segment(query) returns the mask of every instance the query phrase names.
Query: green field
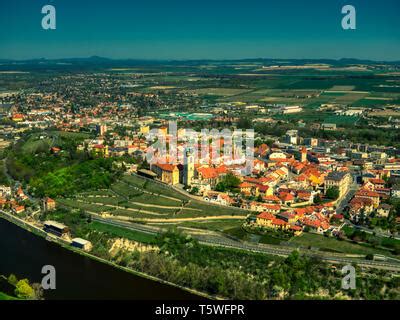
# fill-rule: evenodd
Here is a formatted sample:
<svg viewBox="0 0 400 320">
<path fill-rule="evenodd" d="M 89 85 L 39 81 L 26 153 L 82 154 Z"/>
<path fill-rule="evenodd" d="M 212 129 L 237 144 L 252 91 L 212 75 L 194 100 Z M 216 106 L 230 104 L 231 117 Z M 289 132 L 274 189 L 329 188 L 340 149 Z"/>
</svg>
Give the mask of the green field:
<svg viewBox="0 0 400 320">
<path fill-rule="evenodd" d="M 130 218 L 137 221 L 145 219 L 149 221 L 156 219 L 181 219 L 202 218 L 214 216 L 224 216 L 221 221 L 211 220 L 208 226 L 202 221 L 182 221 L 182 223 L 190 223 L 191 227 L 201 223 L 201 228 L 220 229 L 223 225 L 222 221 L 226 220 L 228 225 L 233 222 L 242 221 L 242 219 L 232 220 L 227 218 L 237 215 L 244 217 L 250 212 L 236 208 L 214 205 L 193 199 L 177 191 L 166 185 L 137 176 L 125 175 L 120 182 L 119 180 L 111 186 L 110 190 L 105 190 L 90 192 L 86 192 L 74 198 L 61 198 L 57 199 L 59 204 L 70 208 L 80 209 L 91 212 L 99 213 L 107 213 L 116 216 L 121 216 Z M 173 222 L 181 223 L 175 220 Z"/>
<path fill-rule="evenodd" d="M 294 237 L 288 242 L 306 248 L 311 247 L 318 248 L 323 251 L 336 252 L 340 253 L 355 254 L 367 255 L 368 254 L 381 254 L 391 256 L 391 251 L 382 249 L 374 248 L 366 244 L 359 244 L 353 243 L 349 241 L 343 240 L 341 241 L 334 238 L 329 238 L 321 235 L 309 233 L 304 233 L 298 237 Z"/>
<path fill-rule="evenodd" d="M 359 117 L 351 116 L 344 116 L 336 115 L 332 115 L 325 118 L 324 123 L 331 123 L 339 125 L 343 125 L 345 124 L 349 125 L 354 124 L 359 120 Z"/>
<path fill-rule="evenodd" d="M 153 244 L 156 240 L 156 236 L 154 235 L 140 232 L 106 224 L 101 223 L 96 221 L 94 221 L 88 225 L 90 229 L 110 234 L 113 236 L 124 238 L 129 240 L 136 241 L 143 243 Z"/>
</svg>

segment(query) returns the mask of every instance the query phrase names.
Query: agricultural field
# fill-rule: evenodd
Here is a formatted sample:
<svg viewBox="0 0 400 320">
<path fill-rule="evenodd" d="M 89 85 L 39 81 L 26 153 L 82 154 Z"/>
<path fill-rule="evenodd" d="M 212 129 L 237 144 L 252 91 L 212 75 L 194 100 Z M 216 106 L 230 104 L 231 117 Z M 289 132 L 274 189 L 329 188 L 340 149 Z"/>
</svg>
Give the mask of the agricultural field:
<svg viewBox="0 0 400 320">
<path fill-rule="evenodd" d="M 124 175 L 122 179 L 113 184 L 108 190 L 102 190 L 90 192 L 85 192 L 72 198 L 57 198 L 58 205 L 69 208 L 80 209 L 92 214 L 96 214 L 120 220 L 147 223 L 152 223 L 160 225 L 167 224 L 173 224 L 189 227 L 213 230 L 222 230 L 226 227 L 234 226 L 241 223 L 250 212 L 237 208 L 214 205 L 192 198 L 175 190 L 170 187 L 154 181 L 148 180 L 136 175 Z"/>
</svg>

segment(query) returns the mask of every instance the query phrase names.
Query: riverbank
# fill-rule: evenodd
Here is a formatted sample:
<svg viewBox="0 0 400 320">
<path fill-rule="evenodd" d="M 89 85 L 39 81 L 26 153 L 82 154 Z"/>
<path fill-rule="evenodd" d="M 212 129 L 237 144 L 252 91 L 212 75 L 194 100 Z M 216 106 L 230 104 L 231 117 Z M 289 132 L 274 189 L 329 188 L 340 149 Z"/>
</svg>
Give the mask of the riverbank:
<svg viewBox="0 0 400 320">
<path fill-rule="evenodd" d="M 3 300 L 3 301 L 6 300 L 18 300 L 17 298 L 10 296 L 2 292 L 0 292 L 0 301 Z"/>
<path fill-rule="evenodd" d="M 61 239 L 54 237 L 49 237 L 47 233 L 37 227 L 22 220 L 6 212 L 0 211 L 0 218 L 1 218 L 15 225 L 32 234 L 48 241 L 48 243 L 51 238 L 51 242 L 54 243 L 60 247 L 80 256 L 88 258 L 95 261 L 109 266 L 116 269 L 141 278 L 178 289 L 193 295 L 192 299 L 219 299 L 216 297 L 214 297 L 204 293 L 169 282 L 147 274 L 142 272 L 137 271 L 126 267 L 121 266 L 111 261 L 98 257 L 94 255 L 75 248 L 71 246 L 67 243 Z M 171 297 L 166 297 L 169 299 L 174 299 Z"/>
</svg>

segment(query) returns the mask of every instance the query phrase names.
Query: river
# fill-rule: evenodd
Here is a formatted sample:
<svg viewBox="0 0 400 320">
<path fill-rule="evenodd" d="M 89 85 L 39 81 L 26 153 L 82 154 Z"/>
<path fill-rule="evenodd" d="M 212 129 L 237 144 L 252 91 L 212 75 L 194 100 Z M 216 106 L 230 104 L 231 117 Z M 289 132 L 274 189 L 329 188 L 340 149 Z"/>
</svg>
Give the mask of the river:
<svg viewBox="0 0 400 320">
<path fill-rule="evenodd" d="M 178 300 L 199 299 L 199 297 L 184 290 L 135 275 L 75 253 L 35 235 L 5 220 L 0 218 L 0 274 L 7 276 L 12 273 L 16 275 L 18 279 L 27 278 L 32 282 L 40 283 L 43 276 L 40 271 L 44 265 L 53 265 L 56 270 L 56 290 L 45 290 L 44 294 L 45 298 L 50 300 L 57 299 L 109 299 L 132 300 L 155 300 L 159 299 Z"/>
</svg>

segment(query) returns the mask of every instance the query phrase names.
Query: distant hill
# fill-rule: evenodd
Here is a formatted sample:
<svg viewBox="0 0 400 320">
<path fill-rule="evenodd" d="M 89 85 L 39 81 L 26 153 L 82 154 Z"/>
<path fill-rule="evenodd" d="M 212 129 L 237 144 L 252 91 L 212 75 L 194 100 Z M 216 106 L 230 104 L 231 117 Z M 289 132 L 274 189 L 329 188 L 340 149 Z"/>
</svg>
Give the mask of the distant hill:
<svg viewBox="0 0 400 320">
<path fill-rule="evenodd" d="M 356 65 L 360 64 L 367 65 L 381 64 L 392 65 L 400 65 L 400 61 L 392 61 L 388 62 L 382 61 L 363 60 L 351 58 L 345 58 L 337 60 L 331 59 L 283 59 L 261 58 L 230 60 L 157 60 L 135 59 L 113 59 L 97 56 L 90 56 L 92 57 L 76 58 L 48 59 L 43 58 L 26 60 L 0 59 L 0 70 L 15 70 L 28 69 L 32 70 L 55 69 L 73 69 L 77 68 L 82 69 L 98 69 L 116 67 L 155 66 L 172 66 L 179 65 L 194 66 L 208 64 L 213 64 L 217 63 L 222 65 L 227 64 L 255 63 L 262 64 L 266 66 L 271 65 L 289 65 L 322 64 L 328 64 L 334 66 Z"/>
</svg>

